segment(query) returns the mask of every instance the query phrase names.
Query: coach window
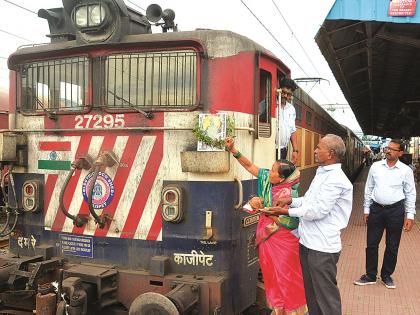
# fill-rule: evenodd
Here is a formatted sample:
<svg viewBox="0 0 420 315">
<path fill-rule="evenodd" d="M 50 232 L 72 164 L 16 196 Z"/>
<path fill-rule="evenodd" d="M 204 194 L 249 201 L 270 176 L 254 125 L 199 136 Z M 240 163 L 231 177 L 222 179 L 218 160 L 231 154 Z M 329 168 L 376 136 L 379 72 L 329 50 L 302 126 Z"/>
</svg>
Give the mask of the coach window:
<svg viewBox="0 0 420 315">
<path fill-rule="evenodd" d="M 295 103 L 296 116 L 296 120 L 301 121 L 302 119 L 302 109 L 300 105 L 298 105 Z"/>
<path fill-rule="evenodd" d="M 51 110 L 55 111 L 71 110 L 80 111 L 86 107 L 88 90 L 89 62 L 87 58 L 81 57 L 70 58 L 38 62 L 21 65 L 19 69 L 22 90 L 21 97 L 21 110 L 24 112 L 45 112 Z"/>
<path fill-rule="evenodd" d="M 271 133 L 271 92 L 272 80 L 271 73 L 260 69 L 260 86 L 259 95 L 258 112 L 259 122 L 258 131 L 258 135 L 262 137 L 270 137 Z"/>
<path fill-rule="evenodd" d="M 197 105 L 197 73 L 198 53 L 191 50 L 181 51 L 153 52 L 122 54 L 111 55 L 107 57 L 105 66 L 106 76 L 105 82 L 106 90 L 106 97 L 105 101 L 107 108 L 117 108 L 144 107 L 152 109 L 176 109 L 190 107 Z"/>
<path fill-rule="evenodd" d="M 320 123 L 319 118 L 315 116 L 314 125 L 314 127 L 315 131 L 319 132 L 320 127 Z"/>
<path fill-rule="evenodd" d="M 312 114 L 308 109 L 306 112 L 306 124 L 307 126 L 311 126 L 312 124 Z"/>
</svg>

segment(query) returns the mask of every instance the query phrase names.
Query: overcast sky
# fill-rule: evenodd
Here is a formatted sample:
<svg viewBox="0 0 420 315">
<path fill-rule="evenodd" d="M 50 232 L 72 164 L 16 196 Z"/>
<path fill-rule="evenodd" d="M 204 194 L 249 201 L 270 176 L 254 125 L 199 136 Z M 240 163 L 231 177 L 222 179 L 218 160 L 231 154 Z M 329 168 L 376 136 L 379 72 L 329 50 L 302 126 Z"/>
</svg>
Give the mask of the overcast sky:
<svg viewBox="0 0 420 315">
<path fill-rule="evenodd" d="M 194 0 L 158 0 L 154 1 L 132 0 L 125 0 L 126 4 L 142 12 L 140 8 L 146 9 L 149 4 L 158 3 L 163 9 L 170 8 L 176 12 L 176 22 L 180 30 L 192 30 L 199 28 L 220 29 L 233 31 L 246 36 L 270 50 L 284 62 L 292 71 L 292 78 L 313 77 L 320 77 L 329 81 L 324 81 L 320 84 L 299 84 L 320 104 L 343 104 L 347 103 L 326 62 L 314 40 L 316 34 L 335 0 L 242 0 L 266 26 L 288 52 L 283 49 L 259 23 L 240 0 L 214 0 L 210 1 Z M 38 17 L 32 13 L 8 3 L 10 1 L 35 12 L 42 8 L 62 7 L 62 0 L 0 0 L 0 88 L 7 89 L 8 83 L 7 57 L 21 45 L 49 42 L 45 35 L 49 33 L 47 21 Z M 341 108 L 333 112 L 335 118 L 353 129 L 360 129 L 351 111 Z M 285 18 L 293 33 L 289 29 L 274 4 L 275 3 Z M 296 64 L 287 54 L 291 54 L 297 62 Z M 305 50 L 298 44 L 297 38 Z M 160 31 L 156 27 L 155 32 Z"/>
</svg>

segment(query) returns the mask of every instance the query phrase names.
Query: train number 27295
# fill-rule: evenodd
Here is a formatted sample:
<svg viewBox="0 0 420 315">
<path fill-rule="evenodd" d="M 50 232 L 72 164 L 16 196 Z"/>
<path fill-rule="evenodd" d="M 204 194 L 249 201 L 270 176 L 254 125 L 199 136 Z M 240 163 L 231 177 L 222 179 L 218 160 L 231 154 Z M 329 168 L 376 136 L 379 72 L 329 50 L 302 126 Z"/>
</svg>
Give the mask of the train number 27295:
<svg viewBox="0 0 420 315">
<path fill-rule="evenodd" d="M 75 128 L 79 129 L 84 128 L 123 128 L 125 125 L 125 119 L 124 114 L 119 114 L 113 115 L 109 114 L 103 115 L 97 115 L 99 114 L 93 115 L 88 114 L 86 115 L 79 115 L 75 116 Z"/>
</svg>

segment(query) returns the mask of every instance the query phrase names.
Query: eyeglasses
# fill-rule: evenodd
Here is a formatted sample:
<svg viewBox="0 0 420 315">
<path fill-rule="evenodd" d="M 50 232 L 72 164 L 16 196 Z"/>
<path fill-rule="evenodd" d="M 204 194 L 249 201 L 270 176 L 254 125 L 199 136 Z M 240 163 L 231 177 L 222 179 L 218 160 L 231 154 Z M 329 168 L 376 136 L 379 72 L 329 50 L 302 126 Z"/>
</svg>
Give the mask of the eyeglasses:
<svg viewBox="0 0 420 315">
<path fill-rule="evenodd" d="M 384 147 L 384 150 L 388 151 L 389 150 L 397 152 L 402 151 L 400 149 L 396 149 L 389 147 Z"/>
</svg>

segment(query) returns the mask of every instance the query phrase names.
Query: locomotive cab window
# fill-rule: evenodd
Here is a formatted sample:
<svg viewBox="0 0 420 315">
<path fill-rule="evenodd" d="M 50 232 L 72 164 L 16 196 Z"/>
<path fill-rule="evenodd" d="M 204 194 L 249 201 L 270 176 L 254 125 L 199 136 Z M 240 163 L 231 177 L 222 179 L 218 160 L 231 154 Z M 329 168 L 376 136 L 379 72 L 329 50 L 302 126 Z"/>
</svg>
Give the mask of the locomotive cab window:
<svg viewBox="0 0 420 315">
<path fill-rule="evenodd" d="M 271 92 L 272 80 L 271 75 L 268 71 L 260 70 L 260 88 L 259 92 L 258 113 L 259 120 L 258 129 L 258 135 L 264 137 L 270 137 L 271 133 Z"/>
<path fill-rule="evenodd" d="M 105 82 L 106 90 L 105 94 L 106 96 L 105 103 L 108 108 L 116 108 L 145 107 L 153 109 L 170 108 L 183 108 L 195 106 L 198 102 L 197 97 L 197 73 L 198 53 L 191 50 L 183 51 L 151 52 L 110 55 L 106 60 L 105 69 L 106 75 Z"/>
<path fill-rule="evenodd" d="M 76 111 L 80 111 L 86 106 L 87 100 L 89 65 L 89 59 L 82 57 L 37 62 L 21 65 L 19 69 L 21 88 L 21 104 L 20 108 L 22 112 L 38 112 L 51 110 L 55 112 L 65 110 Z"/>
</svg>

